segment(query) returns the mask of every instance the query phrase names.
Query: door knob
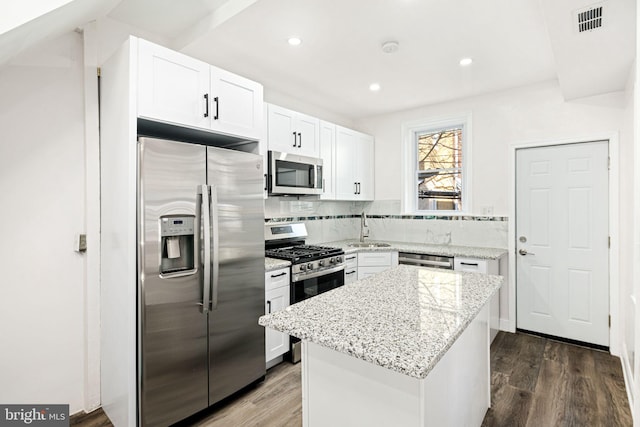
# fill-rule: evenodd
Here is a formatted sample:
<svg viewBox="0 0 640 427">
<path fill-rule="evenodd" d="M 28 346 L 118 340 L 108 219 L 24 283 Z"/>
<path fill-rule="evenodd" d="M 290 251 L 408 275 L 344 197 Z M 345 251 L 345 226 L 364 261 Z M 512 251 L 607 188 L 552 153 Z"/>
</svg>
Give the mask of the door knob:
<svg viewBox="0 0 640 427">
<path fill-rule="evenodd" d="M 521 249 L 517 252 L 519 252 L 519 254 L 523 256 L 528 255 L 536 255 L 533 253 L 528 252 L 526 249 Z"/>
</svg>

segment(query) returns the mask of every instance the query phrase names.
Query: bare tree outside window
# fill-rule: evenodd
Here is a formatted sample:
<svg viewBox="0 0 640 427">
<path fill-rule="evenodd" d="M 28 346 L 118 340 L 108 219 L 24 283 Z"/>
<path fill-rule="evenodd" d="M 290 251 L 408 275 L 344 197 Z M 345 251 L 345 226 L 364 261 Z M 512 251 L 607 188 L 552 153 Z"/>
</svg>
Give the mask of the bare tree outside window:
<svg viewBox="0 0 640 427">
<path fill-rule="evenodd" d="M 417 150 L 417 193 L 419 210 L 437 210 L 458 211 L 462 209 L 462 156 L 463 130 L 461 126 L 441 130 L 424 132 L 416 134 Z"/>
</svg>

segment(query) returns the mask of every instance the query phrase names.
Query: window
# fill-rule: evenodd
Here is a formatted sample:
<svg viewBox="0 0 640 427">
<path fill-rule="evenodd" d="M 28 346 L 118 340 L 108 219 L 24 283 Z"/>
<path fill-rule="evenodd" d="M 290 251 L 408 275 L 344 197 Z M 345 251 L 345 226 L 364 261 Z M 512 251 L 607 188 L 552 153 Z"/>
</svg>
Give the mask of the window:
<svg viewBox="0 0 640 427">
<path fill-rule="evenodd" d="M 405 144 L 405 189 L 404 212 L 411 213 L 437 212 L 442 213 L 461 213 L 466 211 L 469 204 L 467 178 L 469 172 L 468 161 L 470 148 L 469 139 L 470 116 L 466 116 L 404 126 Z"/>
</svg>

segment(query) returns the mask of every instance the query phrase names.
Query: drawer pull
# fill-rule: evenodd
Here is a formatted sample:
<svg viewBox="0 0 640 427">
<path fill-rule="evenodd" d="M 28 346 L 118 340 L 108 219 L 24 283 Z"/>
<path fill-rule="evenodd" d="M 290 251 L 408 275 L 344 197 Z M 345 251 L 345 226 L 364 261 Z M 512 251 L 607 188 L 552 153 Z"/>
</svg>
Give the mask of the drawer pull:
<svg viewBox="0 0 640 427">
<path fill-rule="evenodd" d="M 470 263 L 462 262 L 459 264 L 469 266 L 473 266 L 477 267 L 478 265 L 478 263 Z"/>
<path fill-rule="evenodd" d="M 267 301 L 268 309 L 267 315 L 268 314 L 272 313 L 271 312 L 271 301 Z"/>
<path fill-rule="evenodd" d="M 356 258 L 356 256 L 354 256 L 345 258 L 347 260 L 352 260 Z"/>
<path fill-rule="evenodd" d="M 345 275 L 348 275 L 356 273 L 354 272 L 356 271 L 352 271 L 350 272 L 346 272 Z"/>
<path fill-rule="evenodd" d="M 272 278 L 280 277 L 283 276 L 287 274 L 286 272 L 283 272 L 275 275 L 271 275 Z"/>
</svg>

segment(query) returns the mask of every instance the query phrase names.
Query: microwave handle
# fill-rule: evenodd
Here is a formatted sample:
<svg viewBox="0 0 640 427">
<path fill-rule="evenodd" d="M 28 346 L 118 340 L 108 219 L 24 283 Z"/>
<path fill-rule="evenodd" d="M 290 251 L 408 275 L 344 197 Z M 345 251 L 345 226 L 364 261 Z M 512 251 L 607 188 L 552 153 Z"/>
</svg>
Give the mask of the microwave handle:
<svg viewBox="0 0 640 427">
<path fill-rule="evenodd" d="M 309 183 L 311 184 L 311 188 L 315 188 L 317 186 L 316 179 L 316 166 L 312 166 L 314 167 L 309 168 Z"/>
</svg>

